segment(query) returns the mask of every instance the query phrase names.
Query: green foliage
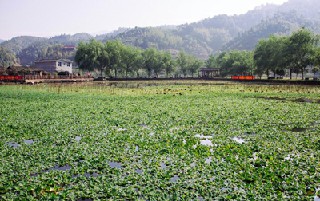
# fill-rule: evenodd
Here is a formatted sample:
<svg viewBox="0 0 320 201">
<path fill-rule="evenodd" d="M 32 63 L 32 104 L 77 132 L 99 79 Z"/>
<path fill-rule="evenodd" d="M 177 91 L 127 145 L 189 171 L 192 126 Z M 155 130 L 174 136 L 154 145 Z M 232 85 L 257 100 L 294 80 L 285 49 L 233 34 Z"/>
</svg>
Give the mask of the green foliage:
<svg viewBox="0 0 320 201">
<path fill-rule="evenodd" d="M 104 47 L 101 42 L 98 42 L 94 40 L 92 40 L 88 43 L 80 43 L 78 47 L 78 49 L 75 56 L 75 60 L 78 64 L 79 68 L 91 71 L 97 69 L 101 71 L 105 67 L 105 63 L 106 59 L 108 62 L 108 58 L 103 58 L 104 56 L 108 56 L 108 54 L 105 54 Z"/>
<path fill-rule="evenodd" d="M 259 41 L 254 52 L 254 58 L 256 66 L 256 73 L 260 76 L 264 73 L 269 74 L 269 70 L 271 70 L 275 73 L 280 71 L 283 75 L 285 69 L 290 69 L 290 71 L 303 72 L 305 68 L 309 65 L 317 64 L 317 38 L 309 31 L 305 29 L 301 29 L 287 37 L 273 36 L 269 37 L 269 39 Z M 290 75 L 291 78 L 291 72 Z"/>
<path fill-rule="evenodd" d="M 254 67 L 253 58 L 253 52 L 245 51 L 231 51 L 229 52 L 224 52 L 218 55 L 217 58 L 217 63 L 218 65 L 221 69 L 221 74 L 222 76 L 243 75 L 251 75 Z"/>
<path fill-rule="evenodd" d="M 205 62 L 206 69 L 207 68 L 216 68 L 217 67 L 217 63 L 216 59 L 214 55 L 210 55 L 209 57 Z"/>
<path fill-rule="evenodd" d="M 269 74 L 269 70 L 272 70 L 275 75 L 276 71 L 280 71 L 285 69 L 285 65 L 287 61 L 285 56 L 285 52 L 288 44 L 288 38 L 286 37 L 280 37 L 272 36 L 268 39 L 259 41 L 259 42 L 254 52 L 254 59 L 256 67 L 255 72 L 260 78 L 265 72 L 268 76 Z"/>
<path fill-rule="evenodd" d="M 286 47 L 285 51 L 285 55 L 287 66 L 288 68 L 296 70 L 301 70 L 305 69 L 307 65 L 309 65 L 313 63 L 313 59 L 315 43 L 315 38 L 311 32 L 305 29 L 301 29 L 298 31 L 293 33 L 288 39 L 289 41 L 287 46 Z"/>
<path fill-rule="evenodd" d="M 159 67 L 159 53 L 156 49 L 152 48 L 148 48 L 142 53 L 143 61 L 143 66 L 147 73 L 149 78 L 150 78 L 154 69 Z M 157 69 L 156 71 L 158 71 Z"/>
</svg>

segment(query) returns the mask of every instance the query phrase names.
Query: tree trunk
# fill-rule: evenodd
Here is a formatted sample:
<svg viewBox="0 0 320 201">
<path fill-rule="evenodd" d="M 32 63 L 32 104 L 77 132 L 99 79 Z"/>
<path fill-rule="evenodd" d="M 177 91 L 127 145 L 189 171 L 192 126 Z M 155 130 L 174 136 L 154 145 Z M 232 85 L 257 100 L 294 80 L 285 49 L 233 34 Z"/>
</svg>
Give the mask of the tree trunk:
<svg viewBox="0 0 320 201">
<path fill-rule="evenodd" d="M 290 77 L 290 81 L 292 78 L 292 69 L 290 67 L 289 71 Z"/>
</svg>

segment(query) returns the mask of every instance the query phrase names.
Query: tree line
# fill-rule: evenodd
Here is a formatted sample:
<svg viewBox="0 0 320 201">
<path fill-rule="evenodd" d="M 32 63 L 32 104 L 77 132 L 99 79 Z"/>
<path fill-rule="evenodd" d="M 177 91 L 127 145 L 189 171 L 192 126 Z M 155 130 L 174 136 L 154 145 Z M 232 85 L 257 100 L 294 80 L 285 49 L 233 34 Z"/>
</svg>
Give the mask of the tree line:
<svg viewBox="0 0 320 201">
<path fill-rule="evenodd" d="M 306 66 L 313 66 L 313 71 L 316 72 L 320 69 L 318 67 L 320 64 L 320 57 L 319 36 L 314 35 L 313 33 L 303 28 L 294 33 L 289 36 L 272 36 L 267 39 L 260 40 L 256 47 L 254 51 L 254 59 L 256 67 L 255 72 L 258 76 L 262 77 L 262 74 L 267 74 L 269 77 L 269 72 L 276 74 L 282 75 L 287 68 L 290 72 L 290 80 L 292 77 L 292 73 L 302 73 L 302 79 L 304 79 L 304 74 Z"/>
<path fill-rule="evenodd" d="M 273 35 L 266 39 L 260 40 L 253 51 L 244 51 L 234 50 L 227 52 L 223 52 L 217 55 L 211 55 L 207 61 L 207 67 L 216 66 L 220 68 L 222 76 L 243 75 L 248 74 L 257 76 L 261 78 L 264 74 L 268 77 L 284 76 L 287 69 L 290 75 L 290 79 L 292 79 L 292 73 L 298 74 L 302 73 L 302 79 L 304 79 L 304 73 L 307 66 L 312 66 L 314 74 L 319 71 L 320 57 L 319 36 L 314 34 L 306 29 L 302 28 L 288 36 L 277 36 Z"/>
<path fill-rule="evenodd" d="M 162 74 L 166 77 L 192 77 L 196 76 L 200 67 L 213 68 L 219 68 L 222 77 L 237 75 L 255 75 L 259 77 L 263 75 L 272 76 L 271 73 L 283 76 L 286 69 L 290 70 L 290 79 L 293 73 L 302 73 L 302 79 L 304 70 L 308 65 L 315 66 L 312 70 L 317 71 L 320 64 L 320 59 L 319 36 L 314 35 L 313 33 L 303 28 L 295 32 L 289 36 L 271 36 L 266 39 L 260 40 L 253 51 L 246 51 L 234 50 L 212 55 L 205 61 L 197 58 L 182 51 L 177 53 L 176 55 L 172 55 L 169 51 L 161 51 L 154 48 L 150 48 L 143 50 L 136 47 L 125 45 L 119 41 L 108 41 L 104 43 L 93 40 L 86 43 L 82 42 L 78 45 L 78 49 L 75 56 L 75 60 L 78 64 L 80 69 L 92 71 L 100 71 L 101 76 L 104 75 L 111 77 L 139 77 L 143 76 L 152 77 L 158 77 Z"/>
<path fill-rule="evenodd" d="M 161 51 L 154 48 L 150 48 L 143 50 L 139 48 L 123 44 L 121 41 L 116 40 L 103 43 L 92 39 L 90 42 L 85 43 L 83 42 L 79 43 L 75 57 L 75 61 L 77 62 L 79 69 L 91 71 L 99 71 L 101 76 L 106 76 L 118 78 L 119 77 L 139 77 L 143 76 L 152 77 L 158 77 L 163 73 L 166 77 L 193 76 L 197 73 L 199 68 L 203 65 L 202 61 L 194 56 L 181 52 L 175 57 L 168 51 Z"/>
</svg>

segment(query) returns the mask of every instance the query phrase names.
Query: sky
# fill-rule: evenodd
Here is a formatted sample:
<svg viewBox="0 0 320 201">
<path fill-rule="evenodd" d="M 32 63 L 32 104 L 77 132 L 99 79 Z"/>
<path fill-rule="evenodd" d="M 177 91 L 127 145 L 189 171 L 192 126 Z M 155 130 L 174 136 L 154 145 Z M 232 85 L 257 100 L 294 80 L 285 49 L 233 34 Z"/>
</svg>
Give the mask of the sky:
<svg viewBox="0 0 320 201">
<path fill-rule="evenodd" d="M 177 25 L 194 22 L 220 14 L 226 14 L 230 15 L 237 14 L 242 14 L 259 6 L 268 3 L 281 4 L 289 0 L 0 0 L 0 39 L 7 40 L 17 36 L 29 36 L 50 37 L 64 34 L 89 33 L 93 35 L 105 33 L 118 29 L 118 27 L 128 27 L 132 28 L 136 26 L 140 27 L 170 25 Z"/>
</svg>

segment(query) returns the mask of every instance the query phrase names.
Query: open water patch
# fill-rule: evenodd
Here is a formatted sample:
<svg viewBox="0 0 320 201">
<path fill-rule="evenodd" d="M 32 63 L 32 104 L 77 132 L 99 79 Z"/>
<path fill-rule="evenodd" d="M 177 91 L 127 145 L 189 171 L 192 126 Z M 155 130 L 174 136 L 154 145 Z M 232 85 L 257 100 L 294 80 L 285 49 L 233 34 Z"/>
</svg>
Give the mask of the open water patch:
<svg viewBox="0 0 320 201">
<path fill-rule="evenodd" d="M 64 166 L 57 166 L 59 165 L 52 167 L 54 168 L 51 168 L 45 171 L 45 172 L 54 171 L 67 171 L 71 169 L 71 166 L 67 164 Z"/>
<path fill-rule="evenodd" d="M 21 145 L 15 142 L 8 142 L 7 144 L 9 147 L 16 148 L 20 147 Z"/>
<path fill-rule="evenodd" d="M 314 201 L 320 201 L 320 196 L 318 196 L 318 195 L 320 191 L 320 189 L 317 189 L 316 192 L 314 199 Z"/>
<path fill-rule="evenodd" d="M 163 170 L 165 170 L 167 167 L 166 163 L 162 163 L 164 162 L 160 163 L 160 168 Z"/>
<path fill-rule="evenodd" d="M 71 170 L 71 166 L 68 164 L 64 165 L 66 166 L 61 166 L 57 165 L 51 168 L 43 170 L 43 171 L 40 172 L 43 173 L 54 171 L 66 171 Z M 30 174 L 31 177 L 35 177 L 39 175 L 41 173 L 34 173 Z"/>
<path fill-rule="evenodd" d="M 122 163 L 116 162 L 114 162 L 110 161 L 109 163 L 108 161 L 109 166 L 112 168 L 118 169 L 122 169 Z"/>
<path fill-rule="evenodd" d="M 212 161 L 212 157 L 208 157 L 210 158 L 206 158 L 205 162 L 206 164 L 210 164 Z"/>
<path fill-rule="evenodd" d="M 306 132 L 309 128 L 304 128 L 296 127 L 289 130 L 289 131 L 293 132 L 298 133 Z"/>
<path fill-rule="evenodd" d="M 34 143 L 34 140 L 24 140 L 24 143 L 28 145 L 30 145 Z"/>
<path fill-rule="evenodd" d="M 175 183 L 177 183 L 179 179 L 180 179 L 178 175 L 174 175 L 171 179 L 170 177 L 170 182 Z"/>
<path fill-rule="evenodd" d="M 299 98 L 294 100 L 293 101 L 293 102 L 304 103 L 313 103 L 313 100 L 306 98 Z"/>
<path fill-rule="evenodd" d="M 82 138 L 81 136 L 76 136 L 75 139 L 77 142 L 80 142 Z"/>
</svg>

